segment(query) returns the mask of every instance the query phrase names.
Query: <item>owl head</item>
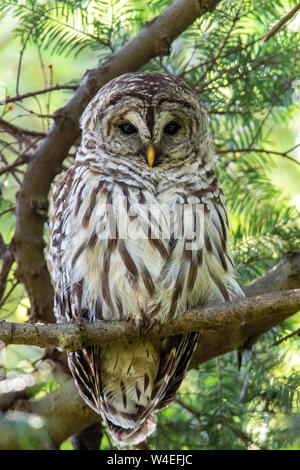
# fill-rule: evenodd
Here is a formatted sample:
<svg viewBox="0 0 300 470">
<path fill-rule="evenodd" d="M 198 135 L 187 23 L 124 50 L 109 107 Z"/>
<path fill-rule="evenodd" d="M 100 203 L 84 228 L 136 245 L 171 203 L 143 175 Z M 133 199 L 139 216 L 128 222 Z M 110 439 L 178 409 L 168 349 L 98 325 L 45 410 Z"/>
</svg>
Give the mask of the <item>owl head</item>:
<svg viewBox="0 0 300 470">
<path fill-rule="evenodd" d="M 150 73 L 127 73 L 112 80 L 101 88 L 85 109 L 81 119 L 82 137 L 89 149 L 93 150 L 100 149 L 108 156 L 116 157 L 120 159 L 132 159 L 153 171 L 175 167 L 193 159 L 201 160 L 203 164 L 212 160 L 213 156 L 212 141 L 207 112 L 195 93 L 185 83 L 182 79 L 168 74 Z"/>
</svg>

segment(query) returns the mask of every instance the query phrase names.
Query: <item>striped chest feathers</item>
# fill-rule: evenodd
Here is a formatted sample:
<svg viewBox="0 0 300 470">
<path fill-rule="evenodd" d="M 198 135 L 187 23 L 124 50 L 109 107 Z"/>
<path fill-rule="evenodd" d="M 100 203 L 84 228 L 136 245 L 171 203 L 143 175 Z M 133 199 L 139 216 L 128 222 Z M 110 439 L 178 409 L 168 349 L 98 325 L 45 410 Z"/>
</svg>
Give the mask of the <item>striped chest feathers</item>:
<svg viewBox="0 0 300 470">
<path fill-rule="evenodd" d="M 110 181 L 102 177 L 90 179 L 90 172 L 86 172 L 85 177 L 79 179 L 77 191 L 81 196 L 81 204 L 74 198 L 70 197 L 69 214 L 66 221 L 66 230 L 68 234 L 62 247 L 64 261 L 68 267 L 70 285 L 84 282 L 85 286 L 84 290 L 83 305 L 98 317 L 105 319 L 135 317 L 142 311 L 147 312 L 159 307 L 163 312 L 163 316 L 176 315 L 197 304 L 201 298 L 203 302 L 221 301 L 228 300 L 230 295 L 225 285 L 232 280 L 232 263 L 227 250 L 227 220 L 223 197 L 216 184 L 213 188 L 209 183 L 198 185 L 193 181 L 189 181 L 187 187 L 179 178 L 177 182 L 164 180 L 153 191 L 153 186 L 145 181 L 145 185 L 114 180 Z"/>
</svg>

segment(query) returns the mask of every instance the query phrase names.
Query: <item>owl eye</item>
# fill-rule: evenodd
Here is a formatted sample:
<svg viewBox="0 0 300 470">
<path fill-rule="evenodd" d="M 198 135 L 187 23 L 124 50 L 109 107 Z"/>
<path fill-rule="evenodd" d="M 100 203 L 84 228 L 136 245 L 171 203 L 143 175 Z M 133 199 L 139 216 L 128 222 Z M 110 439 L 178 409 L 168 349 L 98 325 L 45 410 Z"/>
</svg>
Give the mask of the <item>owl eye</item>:
<svg viewBox="0 0 300 470">
<path fill-rule="evenodd" d="M 170 121 L 164 128 L 164 133 L 168 135 L 175 135 L 177 133 L 181 126 L 176 122 L 174 121 Z"/>
<path fill-rule="evenodd" d="M 129 135 L 136 133 L 137 133 L 137 128 L 131 124 L 125 123 L 126 124 L 121 124 L 119 127 L 124 134 Z"/>
</svg>

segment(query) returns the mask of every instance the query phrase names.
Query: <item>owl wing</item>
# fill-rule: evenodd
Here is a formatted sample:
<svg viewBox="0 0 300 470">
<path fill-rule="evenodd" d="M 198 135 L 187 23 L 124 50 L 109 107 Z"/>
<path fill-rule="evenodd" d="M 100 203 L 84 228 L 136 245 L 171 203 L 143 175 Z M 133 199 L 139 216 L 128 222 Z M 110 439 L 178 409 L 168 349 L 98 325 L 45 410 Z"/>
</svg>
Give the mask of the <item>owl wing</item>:
<svg viewBox="0 0 300 470">
<path fill-rule="evenodd" d="M 159 410 L 165 407 L 175 399 L 177 391 L 181 384 L 190 360 L 195 349 L 199 335 L 199 333 L 190 333 L 185 335 L 179 335 L 164 339 L 163 340 L 166 344 L 161 358 L 160 365 L 152 394 L 152 400 L 150 405 L 142 414 L 136 423 L 135 429 L 131 434 L 127 435 L 127 439 L 131 437 L 131 435 L 137 434 L 142 427 L 144 423 L 154 411 Z"/>
<path fill-rule="evenodd" d="M 50 239 L 47 262 L 55 293 L 54 300 L 54 312 L 58 322 L 70 321 L 83 316 L 83 312 L 81 307 L 82 289 L 82 283 L 78 282 L 72 283 L 70 270 L 66 261 L 66 255 L 67 247 L 70 242 L 70 235 L 74 229 L 72 226 L 72 203 L 75 198 L 73 183 L 74 176 L 76 172 L 76 166 L 71 168 L 60 176 L 57 181 L 50 198 L 49 210 L 50 218 L 49 227 Z M 80 201 L 77 196 L 76 208 L 79 210 Z"/>
<path fill-rule="evenodd" d="M 169 404 L 175 399 L 177 391 L 181 384 L 195 348 L 199 337 L 199 333 L 189 333 L 185 335 L 181 335 L 177 338 L 176 351 L 177 360 L 174 364 L 169 374 L 170 378 L 165 389 L 160 391 L 160 395 L 159 400 L 157 403 L 156 409 L 161 409 L 165 407 Z M 160 379 L 158 376 L 158 381 L 162 380 L 164 372 L 162 369 L 160 372 Z"/>
</svg>

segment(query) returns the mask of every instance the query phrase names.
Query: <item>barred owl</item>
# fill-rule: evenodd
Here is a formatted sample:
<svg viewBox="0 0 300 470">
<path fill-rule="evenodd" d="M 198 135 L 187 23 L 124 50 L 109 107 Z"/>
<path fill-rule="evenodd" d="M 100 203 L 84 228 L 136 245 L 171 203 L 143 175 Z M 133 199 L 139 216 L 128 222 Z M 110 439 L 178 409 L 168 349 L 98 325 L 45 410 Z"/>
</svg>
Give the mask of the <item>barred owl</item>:
<svg viewBox="0 0 300 470">
<path fill-rule="evenodd" d="M 193 307 L 227 301 L 243 295 L 234 277 L 234 267 L 228 248 L 228 222 L 223 194 L 213 170 L 214 155 L 207 112 L 193 91 L 179 78 L 166 74 L 144 73 L 129 73 L 114 79 L 104 86 L 87 106 L 81 118 L 82 140 L 74 165 L 57 181 L 51 200 L 49 265 L 55 290 L 55 313 L 58 322 L 81 318 L 110 322 L 117 320 L 134 321 L 141 331 L 140 340 L 106 344 L 68 353 L 68 363 L 79 392 L 88 405 L 101 415 L 116 443 L 137 444 L 155 429 L 153 413 L 169 404 L 173 400 L 182 381 L 198 339 L 198 332 L 147 340 L 147 332 L 155 322 L 164 323 Z M 194 229 L 199 219 L 199 243 L 190 245 L 195 239 Z M 184 227 L 179 236 L 177 228 L 180 224 Z M 203 209 L 198 213 L 195 209 L 196 205 Z"/>
</svg>

